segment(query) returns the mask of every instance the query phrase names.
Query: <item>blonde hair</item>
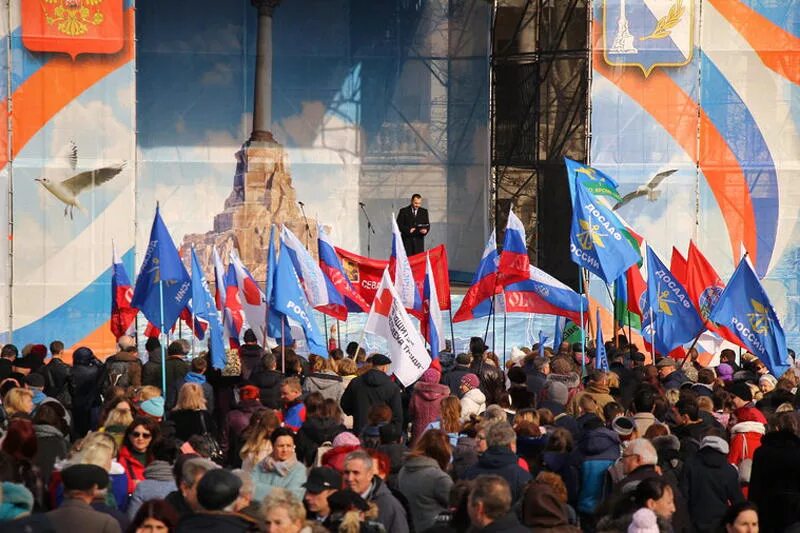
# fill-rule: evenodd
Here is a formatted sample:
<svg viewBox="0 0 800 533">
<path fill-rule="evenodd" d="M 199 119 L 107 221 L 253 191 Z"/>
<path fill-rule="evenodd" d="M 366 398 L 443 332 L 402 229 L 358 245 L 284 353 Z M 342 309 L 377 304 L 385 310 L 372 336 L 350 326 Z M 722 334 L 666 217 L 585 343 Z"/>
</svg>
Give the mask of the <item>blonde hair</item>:
<svg viewBox="0 0 800 533">
<path fill-rule="evenodd" d="M 142 402 L 162 395 L 160 388 L 151 385 L 147 385 L 140 388 L 139 394 L 139 401 Z"/>
<path fill-rule="evenodd" d="M 179 390 L 177 402 L 173 410 L 207 410 L 207 403 L 201 386 L 196 383 L 184 383 Z"/>
<path fill-rule="evenodd" d="M 321 356 L 316 356 L 313 362 L 312 367 L 312 371 L 317 373 L 327 371 L 337 373 L 337 363 L 332 357 L 324 358 Z"/>
<path fill-rule="evenodd" d="M 9 390 L 3 398 L 3 405 L 6 411 L 9 416 L 18 413 L 30 414 L 24 409 L 23 402 L 24 398 L 33 399 L 34 393 L 30 390 L 16 387 Z"/>
<path fill-rule="evenodd" d="M 306 511 L 302 502 L 291 492 L 285 488 L 275 487 L 270 492 L 263 500 L 263 515 L 266 516 L 268 512 L 274 508 L 278 508 L 282 507 L 286 510 L 289 517 L 293 522 L 304 522 L 306 518 Z"/>
<path fill-rule="evenodd" d="M 299 378 L 295 377 L 287 377 L 281 382 L 281 387 L 285 386 L 290 389 L 297 392 L 302 392 L 302 387 Z"/>
<path fill-rule="evenodd" d="M 107 433 L 98 431 L 90 433 L 82 440 L 78 449 L 75 464 L 90 464 L 98 466 L 108 470 L 113 460 L 117 453 L 117 444 L 113 437 Z"/>
<path fill-rule="evenodd" d="M 109 412 L 104 423 L 104 427 L 117 426 L 129 426 L 133 421 L 133 417 L 131 409 L 121 409 L 117 406 Z"/>
<path fill-rule="evenodd" d="M 338 368 L 337 372 L 341 376 L 347 376 L 356 374 L 358 368 L 356 362 L 351 359 L 346 357 L 341 360 L 337 362 Z"/>
<path fill-rule="evenodd" d="M 673 406 L 679 401 L 680 397 L 680 392 L 676 389 L 669 389 L 665 391 L 665 396 L 671 406 Z"/>
<path fill-rule="evenodd" d="M 240 451 L 240 458 L 244 461 L 249 460 L 255 462 L 262 454 L 269 455 L 272 451 L 272 446 L 268 436 L 280 425 L 280 421 L 275 411 L 268 409 L 264 409 L 253 414 L 248 427 L 244 430 L 243 435 L 245 441 Z"/>
</svg>

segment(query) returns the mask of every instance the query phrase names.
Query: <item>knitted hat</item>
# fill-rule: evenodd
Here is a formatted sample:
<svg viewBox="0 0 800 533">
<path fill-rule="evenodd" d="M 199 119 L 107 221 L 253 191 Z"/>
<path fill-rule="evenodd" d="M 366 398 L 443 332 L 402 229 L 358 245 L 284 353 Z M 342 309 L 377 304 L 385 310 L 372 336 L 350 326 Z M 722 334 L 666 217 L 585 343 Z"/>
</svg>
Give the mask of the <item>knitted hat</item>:
<svg viewBox="0 0 800 533">
<path fill-rule="evenodd" d="M 773 388 L 778 385 L 777 384 L 777 379 L 773 376 L 769 374 L 763 374 L 759 379 L 759 384 L 764 383 L 769 383 Z"/>
<path fill-rule="evenodd" d="M 198 484 L 197 489 L 197 500 L 203 508 L 209 511 L 221 511 L 234 502 L 239 496 L 239 492 L 243 483 L 240 478 L 228 470 L 219 468 L 211 470 L 205 473 Z"/>
<path fill-rule="evenodd" d="M 240 396 L 241 400 L 256 400 L 260 398 L 260 392 L 259 388 L 253 385 L 245 385 L 239 388 Z"/>
<path fill-rule="evenodd" d="M 635 428 L 634 423 L 632 419 L 624 416 L 618 416 L 613 420 L 612 424 L 612 428 L 618 435 L 623 436 L 628 436 L 632 434 Z"/>
<path fill-rule="evenodd" d="M 351 446 L 358 446 L 361 444 L 359 439 L 353 433 L 349 432 L 342 432 L 336 436 L 332 442 L 332 447 Z"/>
<path fill-rule="evenodd" d="M 436 368 L 430 367 L 421 375 L 420 381 L 424 383 L 438 383 L 440 379 L 441 375 L 439 371 Z"/>
<path fill-rule="evenodd" d="M 0 502 L 0 521 L 12 520 L 24 514 L 30 513 L 33 507 L 34 501 L 33 495 L 24 485 L 7 482 L 2 482 L 2 498 Z"/>
<path fill-rule="evenodd" d="M 656 514 L 650 508 L 642 507 L 633 514 L 633 519 L 627 530 L 628 533 L 660 533 Z"/>
<path fill-rule="evenodd" d="M 716 372 L 719 378 L 726 382 L 731 381 L 733 376 L 733 368 L 729 364 L 725 363 L 720 363 L 716 368 Z"/>
<path fill-rule="evenodd" d="M 478 388 L 480 384 L 480 380 L 479 380 L 478 376 L 472 373 L 468 373 L 463 376 L 460 381 L 460 385 L 466 385 L 470 387 L 470 389 Z"/>
<path fill-rule="evenodd" d="M 734 396 L 739 398 L 745 402 L 749 402 L 753 400 L 752 392 L 749 386 L 744 382 L 735 382 L 728 387 L 728 392 Z"/>
<path fill-rule="evenodd" d="M 569 391 L 566 385 L 557 381 L 548 381 L 546 385 L 546 393 L 548 399 L 561 405 L 566 405 L 569 395 Z"/>
<path fill-rule="evenodd" d="M 156 397 L 152 398 L 145 401 L 140 404 L 140 407 L 143 412 L 153 417 L 159 418 L 163 417 L 164 413 L 164 399 L 161 395 Z"/>
<path fill-rule="evenodd" d="M 709 448 L 713 449 L 717 451 L 726 455 L 729 453 L 729 445 L 727 441 L 720 437 L 716 436 L 707 436 L 702 439 L 700 446 L 700 449 Z"/>
</svg>

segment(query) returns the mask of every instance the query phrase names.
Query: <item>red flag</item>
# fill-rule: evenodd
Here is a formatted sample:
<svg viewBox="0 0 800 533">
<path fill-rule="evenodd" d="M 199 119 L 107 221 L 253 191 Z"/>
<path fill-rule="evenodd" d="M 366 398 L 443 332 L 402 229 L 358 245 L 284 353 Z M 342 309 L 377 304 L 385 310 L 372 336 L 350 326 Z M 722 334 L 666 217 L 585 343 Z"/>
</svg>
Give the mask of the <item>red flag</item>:
<svg viewBox="0 0 800 533">
<path fill-rule="evenodd" d="M 673 246 L 670 266 L 670 270 L 677 280 L 686 288 L 687 283 L 687 261 L 677 249 Z"/>
<path fill-rule="evenodd" d="M 110 324 L 111 330 L 115 338 L 128 334 L 132 334 L 135 319 L 139 310 L 131 306 L 131 302 L 133 294 L 133 290 L 123 263 L 117 255 L 115 247 L 112 242 L 112 273 L 111 288 L 112 292 L 111 299 L 112 303 Z"/>
<path fill-rule="evenodd" d="M 706 327 L 723 338 L 742 347 L 747 348 L 737 336 L 727 328 L 719 326 L 707 320 L 710 313 L 723 291 L 724 285 L 716 272 L 708 261 L 694 244 L 690 240 L 687 262 L 687 280 L 686 289 L 701 316 L 706 322 Z"/>
</svg>

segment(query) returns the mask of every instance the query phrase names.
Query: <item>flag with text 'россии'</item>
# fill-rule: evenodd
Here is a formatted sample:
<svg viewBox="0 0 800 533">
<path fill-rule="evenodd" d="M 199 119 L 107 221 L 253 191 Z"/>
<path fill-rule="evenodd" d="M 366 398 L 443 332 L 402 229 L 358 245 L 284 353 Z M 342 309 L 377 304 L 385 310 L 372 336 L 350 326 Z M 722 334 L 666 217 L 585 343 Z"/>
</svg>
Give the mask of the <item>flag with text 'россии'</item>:
<svg viewBox="0 0 800 533">
<path fill-rule="evenodd" d="M 573 190 L 575 184 L 579 184 L 585 187 L 589 192 L 598 197 L 602 196 L 611 198 L 616 202 L 620 202 L 622 198 L 618 191 L 618 183 L 608 175 L 597 169 L 565 157 L 565 162 L 571 191 L 575 197 Z"/>
<path fill-rule="evenodd" d="M 224 368 L 226 361 L 226 357 L 223 328 L 220 315 L 211 296 L 207 280 L 202 270 L 195 252 L 192 247 L 192 304 L 195 317 L 207 323 L 209 332 L 209 346 L 211 354 L 211 363 L 213 368 L 220 369 Z"/>
<path fill-rule="evenodd" d="M 745 344 L 751 352 L 763 362 L 774 376 L 780 376 L 788 369 L 786 341 L 784 333 L 768 297 L 746 256 L 740 262 L 711 313 L 710 320 L 733 331 Z"/>
</svg>

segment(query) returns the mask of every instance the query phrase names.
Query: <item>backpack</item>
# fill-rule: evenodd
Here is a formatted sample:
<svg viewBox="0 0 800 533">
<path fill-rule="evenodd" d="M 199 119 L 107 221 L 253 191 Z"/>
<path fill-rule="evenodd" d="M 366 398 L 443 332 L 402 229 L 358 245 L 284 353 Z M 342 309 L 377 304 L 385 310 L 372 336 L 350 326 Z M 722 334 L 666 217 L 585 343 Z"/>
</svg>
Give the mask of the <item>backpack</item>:
<svg viewBox="0 0 800 533">
<path fill-rule="evenodd" d="M 131 385 L 130 379 L 128 375 L 128 368 L 130 363 L 125 361 L 112 361 L 106 365 L 106 378 L 103 385 L 103 391 L 109 390 L 108 388 L 116 386 L 127 388 Z"/>
<path fill-rule="evenodd" d="M 331 441 L 324 441 L 317 449 L 315 459 L 313 465 L 315 467 L 322 466 L 322 458 L 329 450 L 333 448 Z"/>
</svg>

